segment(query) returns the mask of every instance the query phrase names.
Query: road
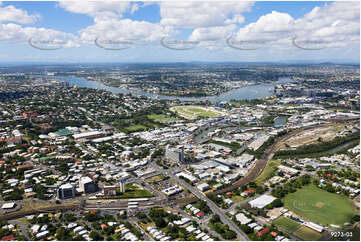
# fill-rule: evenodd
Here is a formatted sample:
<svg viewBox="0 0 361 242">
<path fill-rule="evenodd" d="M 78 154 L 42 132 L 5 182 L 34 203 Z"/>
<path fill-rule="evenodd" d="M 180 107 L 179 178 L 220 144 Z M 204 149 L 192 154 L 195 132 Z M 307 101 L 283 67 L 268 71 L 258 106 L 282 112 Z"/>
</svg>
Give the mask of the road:
<svg viewBox="0 0 361 242">
<path fill-rule="evenodd" d="M 24 235 L 27 240 L 30 241 L 31 239 L 28 232 L 28 227 L 27 229 L 28 224 L 26 224 L 26 223 L 19 220 L 9 220 L 8 222 L 11 224 L 18 226 L 18 228 L 19 228 L 21 232 L 20 234 Z"/>
<path fill-rule="evenodd" d="M 207 202 L 207 204 L 214 214 L 217 214 L 220 218 L 223 223 L 228 225 L 230 229 L 236 232 L 238 240 L 247 241 L 249 240 L 248 236 L 224 213 L 214 202 L 209 199 L 202 193 L 192 186 L 184 181 L 184 180 L 180 179 L 172 174 L 168 174 L 171 178 L 180 184 L 191 192 L 200 199 Z"/>
</svg>

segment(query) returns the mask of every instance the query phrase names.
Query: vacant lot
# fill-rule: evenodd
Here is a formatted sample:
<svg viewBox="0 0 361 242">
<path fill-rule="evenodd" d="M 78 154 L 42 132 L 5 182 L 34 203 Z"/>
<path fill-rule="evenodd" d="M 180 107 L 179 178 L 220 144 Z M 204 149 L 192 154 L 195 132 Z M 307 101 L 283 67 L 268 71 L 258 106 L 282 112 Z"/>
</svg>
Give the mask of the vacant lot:
<svg viewBox="0 0 361 242">
<path fill-rule="evenodd" d="M 178 115 L 187 119 L 194 119 L 199 117 L 202 118 L 218 117 L 223 115 L 223 113 L 210 108 L 198 106 L 178 106 L 171 108 L 171 110 L 176 112 Z"/>
<path fill-rule="evenodd" d="M 276 171 L 278 166 L 281 165 L 281 161 L 279 160 L 269 160 L 266 165 L 266 166 L 262 172 L 261 175 L 257 177 L 257 178 L 253 181 L 257 183 L 257 185 L 263 185 L 264 182 L 271 178 L 271 174 L 275 171 Z"/>
<path fill-rule="evenodd" d="M 160 182 L 166 179 L 166 176 L 162 174 L 158 175 L 157 175 L 150 178 L 146 179 L 147 182 L 154 183 Z"/>
<path fill-rule="evenodd" d="M 273 221 L 273 223 L 276 227 L 285 232 L 292 233 L 298 229 L 301 225 L 298 223 L 292 220 L 282 216 L 277 219 Z"/>
<path fill-rule="evenodd" d="M 304 226 L 300 226 L 293 234 L 295 236 L 306 241 L 315 241 L 320 240 L 323 235 L 322 233 L 319 233 L 311 229 Z"/>
<path fill-rule="evenodd" d="M 309 219 L 314 222 L 326 225 L 334 224 L 342 226 L 345 222 L 349 222 L 354 214 L 354 209 L 352 203 L 348 198 L 332 193 L 323 190 L 312 184 L 304 187 L 294 193 L 288 194 L 284 199 L 285 207 L 292 211 L 298 215 Z"/>
<path fill-rule="evenodd" d="M 322 141 L 329 141 L 335 138 L 338 133 L 344 130 L 345 124 L 331 124 L 328 126 L 324 126 L 316 128 L 311 130 L 307 130 L 288 139 L 280 148 L 283 149 L 288 149 L 285 144 L 286 144 L 291 147 L 294 148 L 304 145 L 319 143 L 319 139 L 320 137 Z"/>
<path fill-rule="evenodd" d="M 232 196 L 231 199 L 234 203 L 237 203 L 242 201 L 246 199 L 247 198 L 237 195 L 236 196 Z"/>
</svg>

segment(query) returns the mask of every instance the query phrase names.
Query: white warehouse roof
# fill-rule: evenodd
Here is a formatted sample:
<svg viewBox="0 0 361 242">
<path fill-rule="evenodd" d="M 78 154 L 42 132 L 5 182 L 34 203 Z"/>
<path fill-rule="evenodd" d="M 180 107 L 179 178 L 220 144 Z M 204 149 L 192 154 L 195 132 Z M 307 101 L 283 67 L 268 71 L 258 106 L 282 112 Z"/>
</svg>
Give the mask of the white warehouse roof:
<svg viewBox="0 0 361 242">
<path fill-rule="evenodd" d="M 259 197 L 249 202 L 249 203 L 251 206 L 252 207 L 262 208 L 273 202 L 276 198 L 272 196 L 268 195 L 263 195 Z"/>
</svg>

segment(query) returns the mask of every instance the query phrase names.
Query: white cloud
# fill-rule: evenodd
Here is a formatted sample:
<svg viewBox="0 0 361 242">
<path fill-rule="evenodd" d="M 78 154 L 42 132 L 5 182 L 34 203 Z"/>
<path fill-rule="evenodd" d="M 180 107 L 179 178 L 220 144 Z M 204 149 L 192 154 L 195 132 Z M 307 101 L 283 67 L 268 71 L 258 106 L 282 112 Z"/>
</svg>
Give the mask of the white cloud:
<svg viewBox="0 0 361 242">
<path fill-rule="evenodd" d="M 36 22 L 41 16 L 37 14 L 30 14 L 26 11 L 15 7 L 11 5 L 5 6 L 7 7 L 2 7 L 2 3 L 0 1 L 0 41 L 6 41 L 10 43 L 25 43 L 31 38 L 35 38 L 42 41 L 61 40 L 65 43 L 64 46 L 77 46 L 76 42 L 76 38 L 74 35 L 51 29 L 30 27 L 25 27 L 20 24 L 32 24 Z"/>
<path fill-rule="evenodd" d="M 230 25 L 226 26 L 213 27 L 203 28 L 198 28 L 194 29 L 191 35 L 190 34 L 189 40 L 193 41 L 197 41 L 218 40 L 222 41 L 236 29 L 236 25 Z"/>
<path fill-rule="evenodd" d="M 225 20 L 225 24 L 231 24 L 236 23 L 240 24 L 244 22 L 245 18 L 241 15 L 239 14 L 235 14 L 232 19 L 227 19 Z"/>
<path fill-rule="evenodd" d="M 62 41 L 64 47 L 75 47 L 79 46 L 77 39 L 74 35 L 51 29 L 41 28 L 27 27 L 23 27 L 17 24 L 11 23 L 6 24 L 0 24 L 0 41 L 5 41 L 9 43 L 25 43 L 31 38 L 35 40 L 48 41 L 53 41 L 55 40 Z"/>
<path fill-rule="evenodd" d="M 9 22 L 14 22 L 22 24 L 31 24 L 36 22 L 40 17 L 40 15 L 36 14 L 28 14 L 27 11 L 22 10 L 14 7 L 15 6 L 9 5 L 5 7 L 0 7 L 0 23 Z"/>
<path fill-rule="evenodd" d="M 85 41 L 93 41 L 99 37 L 105 40 L 131 40 L 145 42 L 154 41 L 158 41 L 164 36 L 169 35 L 173 33 L 172 27 L 161 26 L 160 24 L 156 24 L 144 21 L 135 21 L 128 19 L 113 19 L 101 20 L 97 19 L 94 25 L 92 25 L 80 31 L 80 38 Z"/>
<path fill-rule="evenodd" d="M 360 2 L 336 2 L 322 7 L 316 7 L 311 11 L 301 18 L 295 19 L 287 13 L 282 13 L 275 11 L 260 17 L 257 21 L 239 29 L 235 36 L 236 40 L 264 40 L 271 44 L 273 48 L 284 48 L 286 42 L 292 47 L 291 39 L 296 36 L 298 40 L 312 40 L 322 42 L 325 47 L 338 47 L 352 45 L 356 42 L 359 46 L 360 14 Z"/>
<path fill-rule="evenodd" d="M 145 21 L 136 21 L 129 19 L 124 19 L 122 15 L 126 12 L 133 13 L 139 10 L 139 8 L 148 5 L 146 4 L 142 4 L 132 3 L 128 1 L 98 1 L 94 2 L 80 1 L 68 2 L 70 1 L 61 1 L 58 5 L 70 12 L 82 14 L 86 14 L 93 17 L 94 24 L 78 31 L 82 42 L 88 43 L 92 43 L 95 39 L 100 38 L 113 41 L 120 40 L 137 40 L 146 42 L 159 40 L 164 36 L 166 36 L 173 32 L 171 27 L 163 26 L 159 24 Z"/>
<path fill-rule="evenodd" d="M 132 3 L 128 1 L 114 1 L 108 0 L 98 1 L 94 1 L 79 0 L 75 1 L 60 1 L 58 5 L 62 7 L 67 11 L 80 14 L 86 14 L 90 16 L 97 16 L 105 14 L 109 14 L 109 12 L 116 14 L 120 16 L 125 12 L 129 10 L 133 11 L 133 12 L 137 10 L 137 4 Z"/>
<path fill-rule="evenodd" d="M 253 5 L 253 2 L 249 1 L 226 1 L 222 2 L 216 1 L 161 1 L 160 6 L 161 24 L 188 28 L 192 28 L 221 26 L 232 23 L 239 23 L 243 21 L 241 14 L 242 12 L 249 11 Z"/>
</svg>

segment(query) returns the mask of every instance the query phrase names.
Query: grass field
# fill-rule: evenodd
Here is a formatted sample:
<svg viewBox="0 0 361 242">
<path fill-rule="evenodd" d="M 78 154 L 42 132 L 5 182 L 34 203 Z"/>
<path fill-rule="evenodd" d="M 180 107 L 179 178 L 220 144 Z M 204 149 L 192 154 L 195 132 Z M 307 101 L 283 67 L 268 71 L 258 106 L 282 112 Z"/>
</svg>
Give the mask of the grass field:
<svg viewBox="0 0 361 242">
<path fill-rule="evenodd" d="M 145 231 L 147 231 L 147 228 L 151 226 L 153 226 L 151 227 L 155 226 L 155 224 L 156 223 L 152 222 L 145 224 L 141 223 L 143 222 L 138 222 L 138 225 Z"/>
<path fill-rule="evenodd" d="M 22 208 L 18 211 L 27 212 L 25 211 L 35 210 L 39 210 L 46 209 L 50 207 L 52 207 L 56 205 L 55 202 L 49 201 L 37 201 L 35 202 L 26 202 L 22 203 Z M 62 203 L 62 205 L 72 205 L 80 203 L 77 201 L 74 201 L 70 202 Z"/>
<path fill-rule="evenodd" d="M 271 174 L 276 170 L 279 165 L 281 165 L 281 161 L 279 160 L 271 160 L 267 162 L 266 166 L 262 172 L 261 175 L 257 177 L 254 181 L 257 185 L 263 185 L 263 183 L 269 179 Z"/>
<path fill-rule="evenodd" d="M 332 193 L 323 190 L 312 184 L 313 185 L 308 185 L 300 189 L 294 193 L 289 194 L 283 199 L 284 201 L 285 207 L 294 212 L 298 215 L 309 219 L 314 222 L 326 225 L 334 224 L 342 226 L 345 222 L 349 222 L 354 214 L 354 210 L 353 206 L 351 202 L 348 198 Z"/>
<path fill-rule="evenodd" d="M 300 226 L 293 234 L 295 236 L 306 241 L 316 241 L 320 239 L 323 235 L 322 233 L 319 233 L 311 229 L 304 226 Z"/>
<path fill-rule="evenodd" d="M 119 199 L 124 198 L 140 198 L 153 197 L 153 194 L 150 192 L 146 190 L 135 190 L 129 191 L 127 190 L 124 194 L 120 195 L 119 194 Z"/>
<path fill-rule="evenodd" d="M 276 227 L 285 232 L 292 233 L 298 229 L 301 225 L 298 223 L 292 220 L 282 216 L 273 221 L 273 223 Z"/>
<path fill-rule="evenodd" d="M 130 132 L 142 131 L 147 129 L 148 128 L 142 125 L 131 125 L 133 126 L 129 126 L 124 129 Z"/>
<path fill-rule="evenodd" d="M 115 196 L 105 197 L 105 199 L 118 199 L 137 198 L 147 198 L 155 196 L 150 192 L 135 184 L 126 184 L 124 193 L 119 194 L 119 189 L 117 189 L 117 191 L 118 195 Z"/>
<path fill-rule="evenodd" d="M 162 114 L 152 114 L 147 116 L 148 118 L 157 122 L 166 123 L 173 122 L 179 120 L 178 118 L 174 117 L 167 117 L 166 115 Z"/>
<path fill-rule="evenodd" d="M 218 117 L 223 115 L 223 113 L 216 111 L 211 110 L 205 107 L 193 106 L 176 106 L 178 107 L 174 107 L 171 109 L 181 116 L 188 119 L 193 119 L 199 117 L 203 118 Z"/>
<path fill-rule="evenodd" d="M 236 196 L 232 196 L 231 199 L 234 203 L 237 203 L 242 201 L 246 199 L 247 198 L 237 195 Z"/>
</svg>

